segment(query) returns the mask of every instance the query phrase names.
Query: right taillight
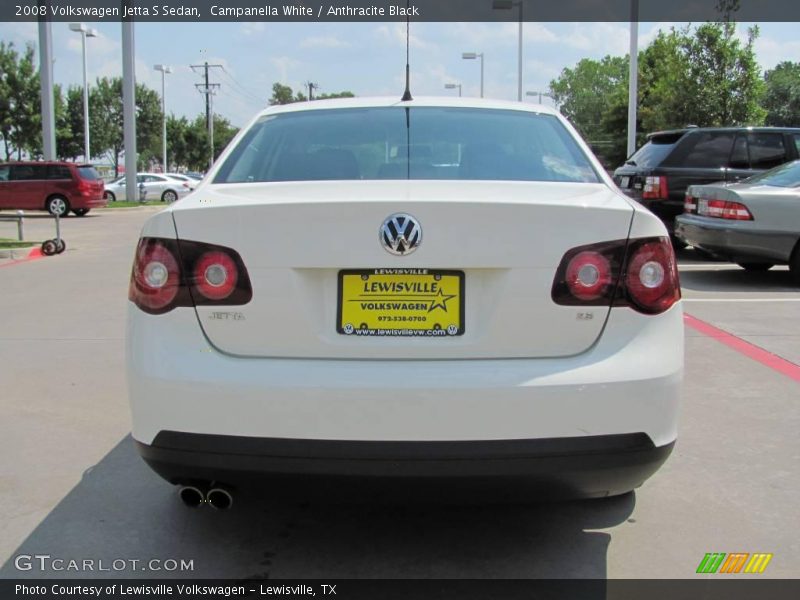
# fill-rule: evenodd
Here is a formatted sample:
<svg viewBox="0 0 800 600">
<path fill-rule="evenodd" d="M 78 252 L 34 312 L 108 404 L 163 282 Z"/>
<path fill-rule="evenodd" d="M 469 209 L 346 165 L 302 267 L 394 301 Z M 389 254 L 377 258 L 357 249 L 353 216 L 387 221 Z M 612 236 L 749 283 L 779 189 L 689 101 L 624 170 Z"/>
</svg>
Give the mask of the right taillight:
<svg viewBox="0 0 800 600">
<path fill-rule="evenodd" d="M 656 237 L 631 240 L 621 240 L 584 246 L 573 249 L 565 254 L 557 271 L 552 290 L 552 298 L 557 304 L 571 306 L 627 306 L 646 314 L 657 314 L 665 311 L 681 298 L 677 266 L 671 244 L 668 237 Z"/>
<path fill-rule="evenodd" d="M 629 305 L 641 312 L 652 314 L 664 312 L 680 299 L 680 287 L 677 266 L 672 245 L 668 238 L 654 238 L 656 239 L 632 241 L 629 247 L 624 279 L 624 288 L 627 293 Z"/>
<path fill-rule="evenodd" d="M 246 269 L 238 253 L 229 248 L 192 241 L 145 237 L 140 240 L 135 256 L 129 289 L 129 298 L 142 310 L 151 314 L 163 314 L 177 307 L 190 307 L 198 305 L 240 305 L 248 303 L 252 297 L 252 289 Z"/>
</svg>

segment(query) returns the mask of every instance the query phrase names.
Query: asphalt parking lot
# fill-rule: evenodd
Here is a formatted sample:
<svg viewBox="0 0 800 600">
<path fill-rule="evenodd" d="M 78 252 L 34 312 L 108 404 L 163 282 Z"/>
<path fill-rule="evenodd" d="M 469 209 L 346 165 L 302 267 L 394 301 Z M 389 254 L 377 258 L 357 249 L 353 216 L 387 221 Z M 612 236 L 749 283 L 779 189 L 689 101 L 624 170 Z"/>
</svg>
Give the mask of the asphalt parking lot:
<svg viewBox="0 0 800 600">
<path fill-rule="evenodd" d="M 136 454 L 129 433 L 129 417 L 124 381 L 124 333 L 130 263 L 141 224 L 156 208 L 102 210 L 62 222 L 67 251 L 60 256 L 15 263 L 0 259 L 0 564 L 0 577 L 161 576 L 307 578 L 391 577 L 592 578 L 690 578 L 707 552 L 766 552 L 775 555 L 762 577 L 793 577 L 800 573 L 799 511 L 800 470 L 800 288 L 793 286 L 785 267 L 754 275 L 729 264 L 702 261 L 689 250 L 679 256 L 687 319 L 686 374 L 679 441 L 668 464 L 637 492 L 613 499 L 553 504 L 506 506 L 366 506 L 274 501 L 267 495 L 238 497 L 232 511 L 190 510 L 181 505 L 173 489 L 150 471 Z M 193 560 L 194 572 L 154 572 L 126 566 L 124 572 L 17 571 L 13 558 L 21 554 L 107 561 L 164 559 Z M 33 240 L 52 236 L 53 221 L 43 216 L 26 221 L 26 234 Z"/>
</svg>

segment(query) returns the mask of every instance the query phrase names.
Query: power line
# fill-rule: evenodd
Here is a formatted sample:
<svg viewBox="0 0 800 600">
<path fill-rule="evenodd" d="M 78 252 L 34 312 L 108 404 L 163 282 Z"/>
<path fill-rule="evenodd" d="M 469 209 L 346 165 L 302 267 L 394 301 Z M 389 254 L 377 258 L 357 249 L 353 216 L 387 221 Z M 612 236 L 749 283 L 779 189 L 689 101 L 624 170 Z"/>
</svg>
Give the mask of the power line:
<svg viewBox="0 0 800 600">
<path fill-rule="evenodd" d="M 223 66 L 222 68 L 223 72 L 229 80 L 233 87 L 237 89 L 242 95 L 247 96 L 261 103 L 264 103 L 264 98 L 243 85 Z"/>
</svg>

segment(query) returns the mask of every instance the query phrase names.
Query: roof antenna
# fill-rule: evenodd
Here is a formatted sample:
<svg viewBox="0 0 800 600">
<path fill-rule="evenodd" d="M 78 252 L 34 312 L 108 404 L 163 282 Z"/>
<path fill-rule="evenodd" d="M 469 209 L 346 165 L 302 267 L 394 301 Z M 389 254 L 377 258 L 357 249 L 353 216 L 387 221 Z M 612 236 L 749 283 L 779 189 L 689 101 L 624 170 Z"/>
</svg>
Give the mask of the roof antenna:
<svg viewBox="0 0 800 600">
<path fill-rule="evenodd" d="M 413 100 L 410 90 L 410 74 L 409 57 L 410 37 L 409 20 L 410 22 L 409 0 L 405 1 L 407 6 L 406 17 L 407 22 L 406 41 L 406 81 L 404 93 L 401 99 L 404 102 Z"/>
</svg>

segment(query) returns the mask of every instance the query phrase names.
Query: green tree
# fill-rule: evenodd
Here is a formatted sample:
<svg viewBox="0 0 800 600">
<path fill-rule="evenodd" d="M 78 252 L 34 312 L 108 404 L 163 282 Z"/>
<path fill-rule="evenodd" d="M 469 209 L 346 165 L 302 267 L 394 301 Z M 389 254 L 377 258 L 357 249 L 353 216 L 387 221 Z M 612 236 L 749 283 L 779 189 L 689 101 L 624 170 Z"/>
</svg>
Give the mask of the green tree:
<svg viewBox="0 0 800 600">
<path fill-rule="evenodd" d="M 57 118 L 56 150 L 59 157 L 68 160 L 75 160 L 75 158 L 84 154 L 83 94 L 83 89 L 79 86 L 71 86 L 67 89 L 66 98 L 66 104 L 63 108 L 61 119 Z"/>
<path fill-rule="evenodd" d="M 626 124 L 627 114 L 628 58 L 607 56 L 600 60 L 583 59 L 573 68 L 565 68 L 558 79 L 551 82 L 550 87 L 551 95 L 561 111 L 575 126 L 608 168 L 620 160 L 620 145 L 623 146 L 621 154 L 624 160 L 625 129 L 623 124 L 622 137 L 617 125 L 609 122 L 609 116 L 617 114 L 621 107 L 625 114 L 624 119 Z"/>
<path fill-rule="evenodd" d="M 753 47 L 758 35 L 758 28 L 749 29 L 745 43 L 736 38 L 736 24 L 731 22 L 702 24 L 693 30 L 689 27 L 662 32 L 639 55 L 638 117 L 637 130 L 641 134 L 652 131 L 683 127 L 690 123 L 700 126 L 716 126 L 757 125 L 763 122 L 765 113 L 760 104 L 764 89 Z M 551 82 L 551 92 L 562 111 L 594 147 L 606 164 L 617 165 L 624 159 L 626 150 L 628 97 L 627 86 L 628 57 L 606 57 L 600 61 L 584 59 L 571 69 L 564 69 L 559 77 Z"/>
<path fill-rule="evenodd" d="M 281 105 L 299 102 L 308 101 L 307 97 L 303 92 L 299 91 L 295 94 L 290 86 L 287 86 L 277 82 L 272 85 L 273 94 L 269 101 L 269 105 Z M 337 98 L 345 98 L 356 97 L 351 91 L 342 91 L 340 92 L 319 94 L 313 99 L 317 100 Z"/>
<path fill-rule="evenodd" d="M 606 133 L 603 129 L 601 123 L 603 116 L 610 107 L 609 103 L 615 90 L 627 88 L 628 63 L 626 58 L 607 56 L 600 60 L 583 59 L 573 68 L 564 68 L 558 78 L 550 83 L 550 92 L 562 112 L 589 142 L 605 137 Z"/>
<path fill-rule="evenodd" d="M 40 153 L 41 141 L 41 102 L 39 92 L 39 76 L 34 64 L 34 47 L 30 43 L 21 56 L 11 43 L 0 42 L 0 136 L 2 136 L 6 160 L 10 160 L 13 153 L 17 154 L 17 159 L 21 159 L 23 152 L 33 155 Z"/>
<path fill-rule="evenodd" d="M 767 113 L 765 123 L 772 126 L 800 126 L 800 63 L 786 61 L 779 64 L 773 69 L 766 72 L 765 77 L 765 90 L 763 106 Z"/>
<path fill-rule="evenodd" d="M 178 118 L 171 114 L 167 119 L 167 142 L 168 164 L 174 166 L 188 166 L 188 160 L 189 146 L 187 140 L 187 132 L 189 128 L 189 123 L 185 116 Z"/>
<path fill-rule="evenodd" d="M 118 176 L 120 156 L 124 149 L 122 90 L 122 78 L 99 78 L 90 91 L 90 128 L 91 155 L 96 156 L 105 154 L 114 166 L 115 176 Z M 139 168 L 152 157 L 160 155 L 161 113 L 159 95 L 142 84 L 136 84 L 137 150 L 139 156 Z"/>
<path fill-rule="evenodd" d="M 356 95 L 349 91 L 341 91 L 343 92 L 329 93 L 331 94 L 325 93 L 321 94 L 314 98 L 320 100 L 324 99 L 347 98 L 352 98 Z"/>
<path fill-rule="evenodd" d="M 732 22 L 720 23 L 708 23 L 698 26 L 693 36 L 685 35 L 682 41 L 682 51 L 689 68 L 683 77 L 683 101 L 688 114 L 700 126 L 755 125 L 762 124 L 766 113 L 760 106 L 764 85 L 754 51 L 754 44 L 759 34 L 758 27 L 748 28 L 746 44 L 742 43 L 736 35 L 736 25 Z"/>
<path fill-rule="evenodd" d="M 273 94 L 269 101 L 270 105 L 281 105 L 293 103 L 298 101 L 298 98 L 294 96 L 291 87 L 280 84 L 281 83 L 274 83 L 272 88 Z"/>
<path fill-rule="evenodd" d="M 186 168 L 197 171 L 204 171 L 208 168 L 209 150 L 209 137 L 204 114 L 199 114 L 192 122 L 183 117 L 178 118 L 172 115 L 167 119 L 168 153 L 170 164 L 174 165 L 179 168 Z M 221 154 L 238 131 L 228 120 L 221 116 L 214 114 L 214 151 L 215 159 Z"/>
</svg>

